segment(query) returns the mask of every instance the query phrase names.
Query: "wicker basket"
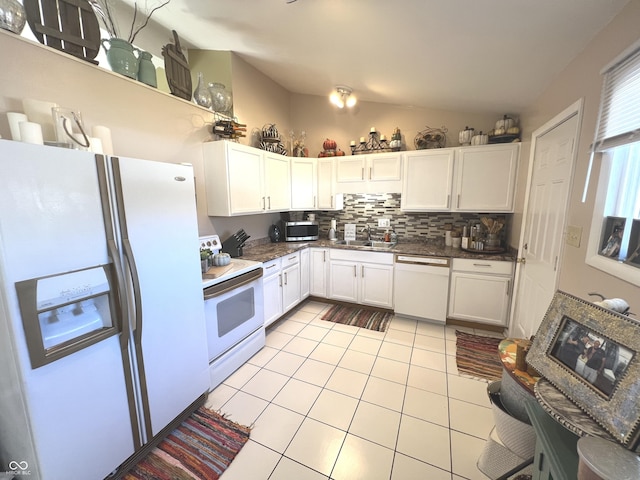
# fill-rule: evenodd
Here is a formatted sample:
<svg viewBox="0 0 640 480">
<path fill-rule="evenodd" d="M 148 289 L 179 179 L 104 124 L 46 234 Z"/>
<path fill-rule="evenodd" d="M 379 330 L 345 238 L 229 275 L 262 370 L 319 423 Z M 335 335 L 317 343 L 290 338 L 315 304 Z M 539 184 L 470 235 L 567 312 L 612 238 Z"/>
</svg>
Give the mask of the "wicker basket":
<svg viewBox="0 0 640 480">
<path fill-rule="evenodd" d="M 501 381 L 496 381 L 489 384 L 487 388 L 488 394 L 491 401 L 495 424 L 496 431 L 502 443 L 512 452 L 522 458 L 530 458 L 534 455 L 536 435 L 532 426 L 517 419 L 510 415 L 503 406 L 500 393 L 501 385 Z"/>
<path fill-rule="evenodd" d="M 491 431 L 484 448 L 477 462 L 478 469 L 491 479 L 499 478 L 524 463 L 526 459 L 520 457 L 503 445 L 499 439 L 495 428 Z"/>
</svg>

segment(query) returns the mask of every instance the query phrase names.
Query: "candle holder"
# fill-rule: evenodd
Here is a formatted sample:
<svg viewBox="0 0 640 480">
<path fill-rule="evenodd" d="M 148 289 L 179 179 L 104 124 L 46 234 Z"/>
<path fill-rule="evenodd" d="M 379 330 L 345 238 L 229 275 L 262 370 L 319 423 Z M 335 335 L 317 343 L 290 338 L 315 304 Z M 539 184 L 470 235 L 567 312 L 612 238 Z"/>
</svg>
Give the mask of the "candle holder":
<svg viewBox="0 0 640 480">
<path fill-rule="evenodd" d="M 356 145 L 353 140 L 350 145 L 352 155 L 381 152 L 388 152 L 392 150 L 385 136 L 381 136 L 373 127 L 365 141 L 365 137 L 360 137 L 360 142 Z"/>
</svg>

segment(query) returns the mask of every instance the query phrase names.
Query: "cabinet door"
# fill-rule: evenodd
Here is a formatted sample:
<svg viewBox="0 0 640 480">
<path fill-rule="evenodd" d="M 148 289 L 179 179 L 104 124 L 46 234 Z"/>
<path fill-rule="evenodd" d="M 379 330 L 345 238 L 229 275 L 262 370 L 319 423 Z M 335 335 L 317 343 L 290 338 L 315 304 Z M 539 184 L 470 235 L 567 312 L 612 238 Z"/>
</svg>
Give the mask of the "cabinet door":
<svg viewBox="0 0 640 480">
<path fill-rule="evenodd" d="M 310 295 L 325 298 L 327 297 L 328 262 L 328 249 L 322 249 L 312 248 L 310 251 Z"/>
<path fill-rule="evenodd" d="M 262 161 L 262 154 L 259 150 L 244 146 L 227 143 L 227 156 L 229 192 L 230 211 L 231 215 L 240 215 L 252 213 L 259 213 L 263 211 L 263 185 L 262 178 L 263 174 Z"/>
<path fill-rule="evenodd" d="M 330 260 L 329 288 L 329 298 L 344 301 L 358 303 L 358 280 L 357 271 L 358 263 L 339 260 Z"/>
<path fill-rule="evenodd" d="M 318 184 L 317 190 L 318 192 L 318 209 L 323 210 L 332 210 L 336 208 L 334 199 L 335 175 L 333 158 L 320 158 L 317 160 Z"/>
<path fill-rule="evenodd" d="M 489 212 L 513 212 L 517 164 L 519 153 L 519 144 L 510 144 L 508 145 L 494 145 L 463 148 L 459 149 L 456 161 L 456 199 L 453 209 L 460 211 Z"/>
<path fill-rule="evenodd" d="M 510 300 L 510 289 L 511 277 L 480 275 L 472 273 L 453 271 L 451 275 L 451 283 L 448 316 L 462 320 L 467 320 L 503 326 L 507 326 Z"/>
<path fill-rule="evenodd" d="M 293 264 L 282 269 L 282 295 L 283 311 L 286 312 L 299 303 L 301 299 L 300 292 L 300 263 Z"/>
<path fill-rule="evenodd" d="M 309 158 L 291 158 L 291 209 L 296 210 L 313 210 L 317 208 L 317 203 L 316 184 L 317 180 L 316 175 L 316 160 Z"/>
<path fill-rule="evenodd" d="M 380 181 L 401 181 L 402 161 L 402 156 L 398 153 L 379 153 L 377 154 L 372 154 L 367 156 L 368 168 L 368 180 L 373 182 Z"/>
<path fill-rule="evenodd" d="M 387 308 L 393 308 L 393 266 L 389 265 L 383 265 L 363 263 L 359 265 L 360 275 L 360 303 L 375 306 Z"/>
<path fill-rule="evenodd" d="M 308 297 L 310 293 L 310 249 L 304 249 L 300 251 L 300 301 Z"/>
<path fill-rule="evenodd" d="M 440 150 L 422 150 L 404 153 L 403 186 L 401 201 L 401 210 L 408 211 L 445 211 L 450 209 L 454 160 L 454 149 L 442 149 Z"/>
<path fill-rule="evenodd" d="M 336 179 L 337 183 L 358 182 L 364 183 L 365 179 L 365 170 L 366 160 L 365 156 L 352 156 L 348 157 L 339 157 L 337 161 L 337 177 Z"/>
<path fill-rule="evenodd" d="M 263 278 L 264 308 L 265 326 L 269 325 L 279 318 L 283 314 L 282 297 L 282 277 L 279 271 L 278 272 Z"/>
<path fill-rule="evenodd" d="M 264 193 L 264 211 L 285 211 L 291 209 L 291 190 L 290 161 L 288 157 L 272 153 L 264 152 L 264 180 L 265 184 Z M 244 172 L 245 177 L 248 172 Z"/>
</svg>

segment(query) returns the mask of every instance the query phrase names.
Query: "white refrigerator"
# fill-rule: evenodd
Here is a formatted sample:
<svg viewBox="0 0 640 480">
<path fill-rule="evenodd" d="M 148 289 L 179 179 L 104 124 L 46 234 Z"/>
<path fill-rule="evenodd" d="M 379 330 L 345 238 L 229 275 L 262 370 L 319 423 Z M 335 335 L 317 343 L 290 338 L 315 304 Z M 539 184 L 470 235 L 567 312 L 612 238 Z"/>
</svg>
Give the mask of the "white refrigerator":
<svg viewBox="0 0 640 480">
<path fill-rule="evenodd" d="M 134 454 L 140 455 L 153 438 L 197 407 L 208 390 L 208 366 L 193 171 L 189 166 L 126 158 L 107 158 L 80 151 L 0 140 L 0 474 L 41 480 L 104 479 Z"/>
</svg>

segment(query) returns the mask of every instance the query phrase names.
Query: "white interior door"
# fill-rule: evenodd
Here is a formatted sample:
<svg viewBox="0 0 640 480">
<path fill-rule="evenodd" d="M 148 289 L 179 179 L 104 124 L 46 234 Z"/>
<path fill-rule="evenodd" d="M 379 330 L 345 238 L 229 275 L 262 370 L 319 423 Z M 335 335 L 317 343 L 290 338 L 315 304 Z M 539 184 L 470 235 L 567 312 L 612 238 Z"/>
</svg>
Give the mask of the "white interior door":
<svg viewBox="0 0 640 480">
<path fill-rule="evenodd" d="M 564 228 L 582 109 L 582 99 L 533 133 L 526 201 L 524 210 L 519 249 L 519 260 L 516 271 L 517 292 L 515 297 L 511 335 L 527 339 L 536 332 L 556 290 L 564 236 Z"/>
</svg>

